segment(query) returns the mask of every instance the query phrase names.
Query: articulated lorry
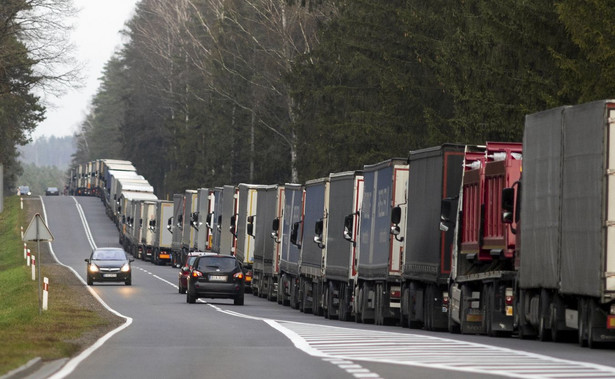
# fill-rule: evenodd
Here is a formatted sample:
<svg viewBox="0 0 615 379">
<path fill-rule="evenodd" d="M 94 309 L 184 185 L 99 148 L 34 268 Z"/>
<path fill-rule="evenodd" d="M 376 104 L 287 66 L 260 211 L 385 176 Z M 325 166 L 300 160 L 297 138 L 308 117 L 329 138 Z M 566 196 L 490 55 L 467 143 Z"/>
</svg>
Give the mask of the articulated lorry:
<svg viewBox="0 0 615 379">
<path fill-rule="evenodd" d="M 519 274 L 516 294 L 518 333 L 523 338 L 536 336 L 542 340 L 560 340 L 564 334 L 577 333 L 579 345 L 588 345 L 592 348 L 602 343 L 615 341 L 615 200 L 615 100 L 602 100 L 581 105 L 556 108 L 527 116 L 524 131 L 523 173 L 520 186 L 509 186 L 503 197 L 504 218 L 516 232 L 520 241 L 516 251 L 519 262 Z M 515 189 L 520 198 L 513 195 Z"/>
<path fill-rule="evenodd" d="M 442 232 L 439 227 L 440 208 L 443 198 L 450 198 L 458 196 L 462 178 L 465 146 L 448 144 L 410 152 L 409 157 L 408 199 L 407 210 L 405 244 L 402 269 L 400 323 L 406 327 L 423 327 L 428 330 L 444 330 L 448 328 L 448 297 L 454 239 L 454 227 Z"/>
<path fill-rule="evenodd" d="M 465 155 L 463 176 L 458 211 L 453 205 L 443 206 L 443 223 L 449 222 L 456 223 L 457 242 L 453 251 L 451 282 L 449 293 L 449 314 L 448 327 L 450 331 L 468 334 L 509 335 L 514 332 L 514 288 L 518 272 L 518 268 L 515 263 L 516 238 L 514 232 L 502 221 L 502 190 L 516 183 L 520 179 L 522 163 L 522 146 L 518 143 L 498 143 L 488 142 L 485 149 L 468 147 Z"/>
<path fill-rule="evenodd" d="M 402 262 L 406 224 L 408 169 L 408 160 L 396 158 L 371 165 L 364 166 L 364 191 L 360 217 L 359 253 L 358 260 L 358 276 L 355 297 L 355 316 L 358 321 L 365 323 L 375 322 L 376 324 L 395 323 L 400 319 L 401 283 Z"/>
<path fill-rule="evenodd" d="M 325 258 L 323 288 L 323 305 L 325 317 L 332 319 L 337 318 L 343 321 L 349 320 L 353 315 L 353 294 L 357 276 L 356 262 L 357 264 L 358 246 L 357 242 L 358 234 L 359 218 L 363 197 L 363 176 L 361 171 L 352 171 L 348 172 L 334 173 L 329 175 L 329 195 L 327 215 L 327 225 L 325 238 L 327 249 Z"/>
</svg>

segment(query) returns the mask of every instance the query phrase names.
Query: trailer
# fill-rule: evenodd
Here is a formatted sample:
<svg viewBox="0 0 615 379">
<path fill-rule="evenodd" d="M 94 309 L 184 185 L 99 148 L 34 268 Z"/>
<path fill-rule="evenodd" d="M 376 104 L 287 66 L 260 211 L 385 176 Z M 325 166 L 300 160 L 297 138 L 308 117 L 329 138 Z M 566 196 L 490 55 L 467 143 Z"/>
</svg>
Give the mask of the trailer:
<svg viewBox="0 0 615 379">
<path fill-rule="evenodd" d="M 137 207 L 137 211 L 136 213 L 139 217 L 138 223 L 135 222 L 136 228 L 138 228 L 136 235 L 138 244 L 137 247 L 138 257 L 143 260 L 154 262 L 155 238 L 154 230 L 150 227 L 151 223 L 155 221 L 157 211 L 158 201 L 140 201 Z"/>
<path fill-rule="evenodd" d="M 364 323 L 374 322 L 380 324 L 397 322 L 400 318 L 401 278 L 404 236 L 406 231 L 406 221 L 405 214 L 407 205 L 408 159 L 394 158 L 377 164 L 364 166 L 364 195 L 361 209 L 358 266 L 358 281 L 354 296 L 355 300 L 354 309 L 357 320 Z"/>
<path fill-rule="evenodd" d="M 446 330 L 448 326 L 449 279 L 451 271 L 452 256 L 454 241 L 454 227 L 444 231 L 440 231 L 440 207 L 443 199 L 457 197 L 461 186 L 465 145 L 444 144 L 444 145 L 409 152 L 408 205 L 407 203 L 405 243 L 402 268 L 400 322 L 404 327 L 421 328 L 428 330 Z"/>
<path fill-rule="evenodd" d="M 236 227 L 237 210 L 239 193 L 237 186 L 225 185 L 222 190 L 223 194 L 222 195 L 221 212 L 219 216 L 220 234 L 220 254 L 231 255 L 235 255 L 237 242 Z"/>
<path fill-rule="evenodd" d="M 523 338 L 536 336 L 542 340 L 560 340 L 564 334 L 576 333 L 579 344 L 593 348 L 600 344 L 615 341 L 615 207 L 611 199 L 615 198 L 613 180 L 615 165 L 615 100 L 603 100 L 580 105 L 561 107 L 526 116 L 524 136 L 524 156 L 523 175 L 517 202 L 511 200 L 515 187 L 506 190 L 504 207 L 507 222 L 518 231 L 520 242 L 517 252 L 519 259 L 519 276 L 516 297 L 519 334 Z M 519 203 L 519 213 L 514 214 Z"/>
<path fill-rule="evenodd" d="M 168 221 L 168 225 L 172 234 L 171 251 L 172 256 L 171 261 L 173 267 L 180 267 L 181 263 L 181 253 L 184 223 L 184 201 L 185 197 L 183 193 L 182 194 L 173 194 L 173 218 Z"/>
<path fill-rule="evenodd" d="M 252 288 L 255 295 L 266 298 L 270 301 L 275 301 L 277 298 L 277 284 L 279 269 L 279 238 L 278 231 L 273 231 L 273 224 L 281 216 L 284 190 L 284 186 L 272 185 L 262 187 L 257 200 L 257 212 L 256 216 L 253 220 L 253 232 L 255 240 L 254 255 Z"/>
<path fill-rule="evenodd" d="M 358 252 L 358 244 L 357 246 L 359 218 L 363 196 L 363 175 L 361 171 L 351 171 L 349 172 L 333 173 L 329 175 L 329 199 L 328 203 L 326 237 L 327 253 L 325 259 L 323 291 L 324 311 L 325 316 L 330 319 L 338 318 L 343 321 L 347 321 L 354 315 L 352 307 L 353 303 L 353 293 L 357 277 L 356 265 Z"/>
<path fill-rule="evenodd" d="M 309 237 L 301 246 L 299 265 L 300 271 L 299 283 L 301 307 L 302 312 L 311 312 L 317 315 L 323 315 L 323 284 L 327 246 L 324 236 L 327 236 L 327 225 L 329 220 L 327 216 L 329 203 L 329 177 L 306 181 L 305 185 L 304 206 L 304 232 Z"/>
<path fill-rule="evenodd" d="M 284 200 L 283 215 L 276 225 L 274 225 L 274 232 L 281 234 L 280 259 L 278 285 L 278 302 L 285 305 L 289 305 L 294 309 L 298 309 L 300 305 L 299 288 L 299 264 L 300 252 L 303 236 L 303 210 L 304 190 L 302 185 L 298 184 L 285 184 L 284 189 Z"/>
<path fill-rule="evenodd" d="M 468 334 L 511 335 L 514 331 L 514 314 L 513 293 L 518 269 L 515 264 L 515 256 L 516 236 L 502 221 L 502 189 L 515 183 L 520 179 L 522 160 L 522 145 L 518 143 L 498 143 L 488 142 L 485 149 L 468 147 L 465 155 L 462 185 L 458 200 L 460 205 L 443 202 L 442 220 L 447 223 L 455 224 L 457 241 L 453 250 L 451 280 L 449 291 L 449 307 L 448 330 Z"/>
<path fill-rule="evenodd" d="M 184 208 L 183 213 L 184 227 L 182 231 L 180 261 L 184 262 L 188 253 L 195 250 L 197 230 L 198 230 L 198 218 L 197 209 L 198 192 L 195 190 L 185 190 L 184 197 Z"/>
<path fill-rule="evenodd" d="M 202 251 L 210 250 L 212 241 L 211 220 L 214 205 L 212 191 L 207 188 L 201 188 L 197 190 L 197 211 L 195 215 L 193 215 L 192 224 L 196 229 L 195 246 L 195 250 Z"/>
<path fill-rule="evenodd" d="M 167 263 L 171 263 L 172 257 L 172 241 L 173 235 L 168 221 L 172 221 L 174 212 L 174 202 L 171 201 L 159 200 L 156 205 L 156 211 L 154 219 L 149 221 L 148 228 L 153 234 L 153 248 L 152 263 L 159 265 L 164 265 Z"/>
</svg>

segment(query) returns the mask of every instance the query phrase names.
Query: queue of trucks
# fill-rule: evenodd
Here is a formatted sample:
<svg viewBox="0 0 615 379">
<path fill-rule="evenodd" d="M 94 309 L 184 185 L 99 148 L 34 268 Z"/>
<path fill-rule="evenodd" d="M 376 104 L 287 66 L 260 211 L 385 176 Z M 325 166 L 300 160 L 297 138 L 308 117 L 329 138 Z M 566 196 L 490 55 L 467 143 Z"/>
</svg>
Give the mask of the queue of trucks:
<svg viewBox="0 0 615 379">
<path fill-rule="evenodd" d="M 103 159 L 83 164 L 74 169 L 69 185 L 71 194 L 100 196 L 120 232 L 120 242 L 133 256 L 159 264 L 180 265 L 190 251 L 208 251 L 235 256 L 243 265 L 248 286 L 254 295 L 327 318 L 464 333 L 558 340 L 574 334 L 581 345 L 592 347 L 615 340 L 615 128 L 615 100 L 604 100 L 581 105 L 561 107 L 526 116 L 523 143 L 448 144 L 409 152 L 407 157 L 390 159 L 355 171 L 340 172 L 305 182 L 267 185 L 242 183 L 211 188 L 188 189 L 169 200 L 158 200 L 151 187 L 129 162 Z"/>
</svg>

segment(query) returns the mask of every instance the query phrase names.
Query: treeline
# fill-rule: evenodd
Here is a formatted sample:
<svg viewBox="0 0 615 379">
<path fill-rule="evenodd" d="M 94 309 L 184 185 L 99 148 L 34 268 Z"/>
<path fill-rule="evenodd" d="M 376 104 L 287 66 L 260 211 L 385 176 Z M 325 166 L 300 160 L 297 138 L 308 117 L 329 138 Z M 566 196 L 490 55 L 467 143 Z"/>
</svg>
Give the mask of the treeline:
<svg viewBox="0 0 615 379">
<path fill-rule="evenodd" d="M 84 120 L 74 161 L 78 163 L 100 158 L 128 158 L 163 196 L 189 188 L 244 182 L 275 183 L 306 180 L 338 171 L 351 170 L 395 156 L 407 156 L 408 151 L 447 142 L 484 144 L 487 140 L 521 141 L 525 114 L 557 106 L 613 96 L 615 32 L 611 25 L 615 10 L 603 1 L 551 0 L 454 1 L 432 0 L 141 0 L 125 31 L 130 40 L 106 65 L 101 86 L 92 103 L 92 111 Z"/>
<path fill-rule="evenodd" d="M 74 136 L 57 137 L 53 136 L 47 137 L 43 136 L 25 146 L 19 148 L 19 160 L 24 163 L 36 166 L 54 166 L 60 169 L 65 170 L 69 168 L 72 160 L 72 156 L 75 150 Z"/>
<path fill-rule="evenodd" d="M 66 20 L 73 14 L 72 0 L 2 0 L 0 4 L 0 163 L 4 168 L 4 186 L 6 191 L 13 190 L 17 185 L 16 180 L 23 171 L 18 161 L 18 147 L 25 145 L 31 140 L 30 135 L 45 116 L 45 97 L 51 96 L 74 84 L 76 71 L 67 32 L 70 28 Z"/>
</svg>

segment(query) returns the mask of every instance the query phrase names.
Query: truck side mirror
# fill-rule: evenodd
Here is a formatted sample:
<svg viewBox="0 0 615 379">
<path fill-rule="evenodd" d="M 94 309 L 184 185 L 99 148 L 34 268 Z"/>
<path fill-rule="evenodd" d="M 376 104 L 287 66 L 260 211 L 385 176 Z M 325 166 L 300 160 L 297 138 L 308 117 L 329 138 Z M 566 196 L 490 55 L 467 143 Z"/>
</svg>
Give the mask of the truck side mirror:
<svg viewBox="0 0 615 379">
<path fill-rule="evenodd" d="M 216 226 L 219 233 L 221 230 L 222 219 L 222 215 L 219 215 L 217 220 L 217 224 Z"/>
<path fill-rule="evenodd" d="M 280 243 L 281 241 L 278 237 L 279 226 L 280 224 L 280 220 L 279 218 L 275 218 L 272 222 L 272 227 L 271 238 L 273 238 L 275 242 L 276 243 Z"/>
<path fill-rule="evenodd" d="M 346 216 L 344 220 L 344 228 L 343 235 L 344 239 L 352 243 L 354 248 L 355 245 L 356 247 L 356 240 L 355 242 L 352 238 L 353 226 L 353 221 L 355 214 L 355 213 Z"/>
<path fill-rule="evenodd" d="M 390 233 L 394 236 L 397 241 L 402 242 L 404 239 L 404 237 L 398 237 L 401 232 L 401 230 L 399 224 L 401 220 L 401 207 L 397 206 L 393 208 L 392 207 L 391 216 L 391 223 L 393 224 L 390 229 Z"/>
<path fill-rule="evenodd" d="M 520 195 L 521 197 L 520 189 L 521 183 L 518 181 L 516 181 L 511 188 L 504 188 L 502 191 L 501 205 L 502 209 L 502 219 L 503 223 L 511 225 L 511 231 L 516 235 L 516 229 L 512 227 L 512 224 L 518 223 L 519 219 L 519 215 Z M 515 192 L 515 186 L 517 187 Z"/>
<path fill-rule="evenodd" d="M 212 223 L 213 213 L 208 213 L 206 219 L 206 227 L 211 230 L 212 228 Z"/>
<path fill-rule="evenodd" d="M 247 224 L 246 228 L 247 230 L 247 234 L 253 237 L 255 237 L 254 232 L 254 222 L 255 216 L 248 216 L 247 220 Z"/>
<path fill-rule="evenodd" d="M 193 228 L 198 231 L 199 230 L 198 227 L 199 227 L 198 220 L 199 212 L 194 212 L 191 214 L 191 218 L 190 223 Z"/>
<path fill-rule="evenodd" d="M 171 217 L 168 219 L 167 226 L 167 230 L 171 233 L 173 233 L 173 229 L 172 231 L 173 225 L 173 217 Z"/>
<path fill-rule="evenodd" d="M 236 221 L 236 215 L 232 215 L 230 219 L 230 225 L 229 229 L 231 233 L 234 237 L 237 237 L 236 232 L 236 227 L 235 229 Z"/>
<path fill-rule="evenodd" d="M 299 226 L 300 222 L 295 222 L 292 227 L 290 237 L 290 242 L 300 248 L 301 246 L 301 244 L 297 242 L 298 236 Z"/>
<path fill-rule="evenodd" d="M 317 246 L 322 249 L 326 246 L 323 243 L 323 237 L 322 237 L 324 225 L 323 220 L 321 219 L 315 223 L 315 232 L 314 230 L 315 235 L 313 239 L 313 240 L 317 245 Z"/>
</svg>

